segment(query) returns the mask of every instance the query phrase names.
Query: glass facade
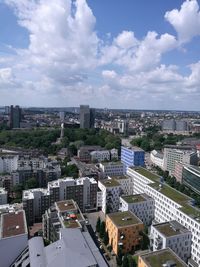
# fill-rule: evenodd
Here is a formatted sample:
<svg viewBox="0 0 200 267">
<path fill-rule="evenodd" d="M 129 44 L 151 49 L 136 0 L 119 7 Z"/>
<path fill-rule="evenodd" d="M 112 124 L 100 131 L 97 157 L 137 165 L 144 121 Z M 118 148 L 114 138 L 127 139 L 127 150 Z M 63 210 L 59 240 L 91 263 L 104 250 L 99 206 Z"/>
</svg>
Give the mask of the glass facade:
<svg viewBox="0 0 200 267">
<path fill-rule="evenodd" d="M 196 167 L 197 168 L 184 168 L 183 171 L 183 180 L 182 178 L 183 184 L 184 184 L 196 192 L 196 193 L 200 194 L 200 168 Z"/>
</svg>

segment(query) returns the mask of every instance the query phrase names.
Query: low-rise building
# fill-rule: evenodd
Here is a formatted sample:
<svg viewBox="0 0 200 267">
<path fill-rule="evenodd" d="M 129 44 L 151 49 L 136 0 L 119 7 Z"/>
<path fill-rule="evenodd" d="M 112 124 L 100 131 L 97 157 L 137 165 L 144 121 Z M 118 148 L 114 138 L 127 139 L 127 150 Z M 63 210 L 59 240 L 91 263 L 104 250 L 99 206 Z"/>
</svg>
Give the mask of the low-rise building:
<svg viewBox="0 0 200 267">
<path fill-rule="evenodd" d="M 154 218 L 154 213 L 155 209 L 154 207 L 155 203 L 153 198 L 144 193 L 144 194 L 129 195 L 121 196 L 120 199 L 120 206 L 119 210 L 122 211 L 130 211 L 134 213 L 144 224 L 148 226 L 151 225 L 152 222 Z"/>
<path fill-rule="evenodd" d="M 152 151 L 151 151 L 150 155 L 150 159 L 153 164 L 154 165 L 160 167 L 162 170 L 164 166 L 164 156 L 163 154 L 158 152 L 159 151 L 154 150 Z"/>
<path fill-rule="evenodd" d="M 163 249 L 168 247 L 172 249 L 184 262 L 187 262 L 191 255 L 191 243 L 192 235 L 190 231 L 186 228 L 176 221 L 169 221 L 171 222 L 167 222 L 156 224 L 151 226 L 150 238 L 151 242 L 151 247 L 153 251 Z"/>
<path fill-rule="evenodd" d="M 7 204 L 7 192 L 4 188 L 0 188 L 0 205 Z"/>
<path fill-rule="evenodd" d="M 138 261 L 138 267 L 187 267 L 188 265 L 177 256 L 170 248 L 166 248 L 158 251 L 153 252 L 149 252 L 145 254 L 139 256 Z"/>
<path fill-rule="evenodd" d="M 21 252 L 27 247 L 28 243 L 28 234 L 26 222 L 25 213 L 22 209 L 21 211 L 18 211 L 10 213 L 5 213 L 1 215 L 0 228 L 0 264 L 2 267 L 6 267 L 11 265 Z"/>
<path fill-rule="evenodd" d="M 106 215 L 106 229 L 108 232 L 109 239 L 109 243 L 112 247 L 115 254 L 118 254 L 119 249 L 121 249 L 123 253 L 127 253 L 134 250 L 140 244 L 141 240 L 140 232 L 143 231 L 144 227 L 142 221 L 129 211 L 125 211 L 127 212 L 121 212 L 113 213 Z"/>
<path fill-rule="evenodd" d="M 85 220 L 77 204 L 72 200 L 65 200 L 63 201 L 55 202 L 55 204 L 48 209 L 43 216 L 43 234 L 44 238 L 52 242 L 54 242 L 58 240 L 59 239 L 60 229 L 71 228 L 78 228 L 83 229 L 83 228 L 85 224 Z"/>
<path fill-rule="evenodd" d="M 99 146 L 82 146 L 78 151 L 77 155 L 80 161 L 86 162 L 90 162 L 91 158 L 90 152 L 91 153 L 93 151 L 99 151 L 103 149 Z"/>
<path fill-rule="evenodd" d="M 99 166 L 100 171 L 102 172 L 102 176 L 104 177 L 111 176 L 109 177 L 116 176 L 120 176 L 124 174 L 125 173 L 125 169 L 124 165 L 120 162 L 103 162 L 105 163 L 100 163 Z"/>
<path fill-rule="evenodd" d="M 98 151 L 93 151 L 90 153 L 91 159 L 92 162 L 96 162 L 109 161 L 110 159 L 110 151 L 108 150 L 102 150 Z"/>
</svg>

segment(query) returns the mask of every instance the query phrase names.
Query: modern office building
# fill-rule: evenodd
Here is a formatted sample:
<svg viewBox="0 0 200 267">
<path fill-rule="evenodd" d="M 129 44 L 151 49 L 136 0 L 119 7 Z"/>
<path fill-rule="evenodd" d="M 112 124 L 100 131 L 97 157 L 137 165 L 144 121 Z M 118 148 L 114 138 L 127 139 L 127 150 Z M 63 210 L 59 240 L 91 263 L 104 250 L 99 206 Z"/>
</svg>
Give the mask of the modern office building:
<svg viewBox="0 0 200 267">
<path fill-rule="evenodd" d="M 23 191 L 23 195 L 22 200 L 24 209 L 26 213 L 27 221 L 28 225 L 31 225 L 36 222 L 40 222 L 42 220 L 42 216 L 49 207 L 58 201 L 72 199 L 77 202 L 79 207 L 82 211 L 97 210 L 97 196 L 98 184 L 94 178 L 83 177 L 77 179 L 69 178 L 65 178 L 56 180 L 48 183 L 48 189 L 39 188 L 27 190 Z"/>
<path fill-rule="evenodd" d="M 135 251 L 135 248 L 140 244 L 142 237 L 140 236 L 140 232 L 143 231 L 144 227 L 142 221 L 129 211 L 124 211 L 126 212 L 119 212 L 113 213 L 106 215 L 106 229 L 108 232 L 109 239 L 109 243 L 112 247 L 115 254 L 118 254 L 120 247 L 123 253 L 127 253 L 133 251 Z"/>
<path fill-rule="evenodd" d="M 1 214 L 0 227 L 0 266 L 5 267 L 10 266 L 18 256 L 27 246 L 28 244 L 28 234 L 26 222 L 25 214 L 23 210 L 19 211 L 6 213 Z"/>
<path fill-rule="evenodd" d="M 80 128 L 92 128 L 94 127 L 95 117 L 95 109 L 91 109 L 90 110 L 89 105 L 80 105 Z"/>
<path fill-rule="evenodd" d="M 200 168 L 196 166 L 185 166 L 183 167 L 182 176 L 182 183 L 191 189 L 198 194 L 200 194 Z"/>
<path fill-rule="evenodd" d="M 166 248 L 166 249 L 159 250 L 154 252 L 150 252 L 143 254 L 140 255 L 138 259 L 138 267 L 187 267 L 188 265 L 177 256 L 170 248 Z"/>
<path fill-rule="evenodd" d="M 82 230 L 84 230 L 85 222 L 85 220 L 78 206 L 74 200 L 65 200 L 63 201 L 55 202 L 54 205 L 49 208 L 42 217 L 43 225 L 43 237 L 47 240 L 53 242 L 57 241 L 59 238 L 60 233 L 60 229 L 78 228 Z"/>
<path fill-rule="evenodd" d="M 44 246 L 44 243 L 42 237 L 35 237 L 29 240 L 27 249 L 17 258 L 11 267 L 19 267 L 17 266 L 27 267 L 31 266 L 32 267 L 53 267 L 55 266 L 64 267 L 68 266 L 73 267 L 107 267 L 107 264 L 104 259 L 99 250 L 96 246 L 93 240 L 88 232 L 83 232 L 78 229 L 71 229 L 61 229 L 60 233 L 60 237 L 58 241 L 54 242 L 47 246 Z"/>
<path fill-rule="evenodd" d="M 10 119 L 9 124 L 10 122 L 10 126 L 11 130 L 13 128 L 20 128 L 21 116 L 21 108 L 18 106 L 13 107 L 13 105 L 11 105 L 10 108 Z"/>
<path fill-rule="evenodd" d="M 192 236 L 191 255 L 190 266 L 195 266 L 195 267 L 200 265 L 200 238 L 199 240 L 200 232 L 200 210 L 193 206 L 193 199 L 181 193 L 167 185 L 163 183 L 160 177 L 150 172 L 143 168 L 128 168 L 127 175 L 131 176 L 133 181 L 133 188 L 134 194 L 138 194 L 145 193 L 153 198 L 155 202 L 155 221 L 159 223 L 175 220 L 192 232 Z"/>
<path fill-rule="evenodd" d="M 186 228 L 176 221 L 168 221 L 170 222 L 166 222 L 152 225 L 151 227 L 150 238 L 150 245 L 153 251 L 154 251 L 162 249 L 169 247 L 185 262 L 189 261 L 188 260 L 191 256 L 191 243 L 192 235 L 190 231 Z"/>
<path fill-rule="evenodd" d="M 171 175 L 174 172 L 175 168 L 175 163 L 176 161 L 179 162 L 186 164 L 195 165 L 197 165 L 198 161 L 197 153 L 196 151 L 188 150 L 184 150 L 167 147 L 165 147 L 164 150 L 164 170 L 168 170 Z"/>
<path fill-rule="evenodd" d="M 151 151 L 150 155 L 150 159 L 153 165 L 157 166 L 162 169 L 163 169 L 164 165 L 164 155 L 161 153 L 155 150 Z"/>
<path fill-rule="evenodd" d="M 146 194 L 137 194 L 135 195 L 125 195 L 120 197 L 120 205 L 119 210 L 122 211 L 130 211 L 136 215 L 145 225 L 150 226 L 154 218 L 155 205 L 154 201 L 155 200 Z"/>
<path fill-rule="evenodd" d="M 145 151 L 138 147 L 127 147 L 121 146 L 121 162 L 125 165 L 126 169 L 127 167 L 140 166 L 144 166 L 144 163 Z"/>
</svg>

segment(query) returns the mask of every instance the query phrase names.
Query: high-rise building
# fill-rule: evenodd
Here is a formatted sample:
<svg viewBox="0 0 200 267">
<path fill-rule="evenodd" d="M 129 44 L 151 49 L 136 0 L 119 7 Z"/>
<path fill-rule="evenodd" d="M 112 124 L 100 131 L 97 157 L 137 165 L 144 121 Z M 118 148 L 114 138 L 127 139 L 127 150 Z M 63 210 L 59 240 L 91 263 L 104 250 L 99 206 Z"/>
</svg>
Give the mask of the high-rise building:
<svg viewBox="0 0 200 267">
<path fill-rule="evenodd" d="M 95 115 L 95 109 L 92 108 L 91 110 L 89 107 L 89 105 L 80 105 L 80 128 L 92 128 L 94 127 Z"/>
<path fill-rule="evenodd" d="M 21 108 L 18 106 L 13 107 L 13 105 L 11 105 L 10 108 L 10 128 L 20 128 L 21 116 Z"/>
</svg>

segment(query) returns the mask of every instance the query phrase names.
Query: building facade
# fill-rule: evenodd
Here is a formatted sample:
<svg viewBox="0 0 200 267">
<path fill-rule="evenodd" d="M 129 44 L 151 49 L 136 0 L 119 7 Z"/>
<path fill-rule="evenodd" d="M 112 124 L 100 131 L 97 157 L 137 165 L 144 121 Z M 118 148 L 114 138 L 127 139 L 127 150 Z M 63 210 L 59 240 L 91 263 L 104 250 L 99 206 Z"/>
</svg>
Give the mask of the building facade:
<svg viewBox="0 0 200 267">
<path fill-rule="evenodd" d="M 184 166 L 182 172 L 182 180 L 183 184 L 190 188 L 191 189 L 198 194 L 200 194 L 200 168 L 196 166 Z"/>
<path fill-rule="evenodd" d="M 121 146 L 121 161 L 126 167 L 137 166 L 144 166 L 144 161 L 145 151 L 138 147 L 127 147 Z"/>
</svg>

